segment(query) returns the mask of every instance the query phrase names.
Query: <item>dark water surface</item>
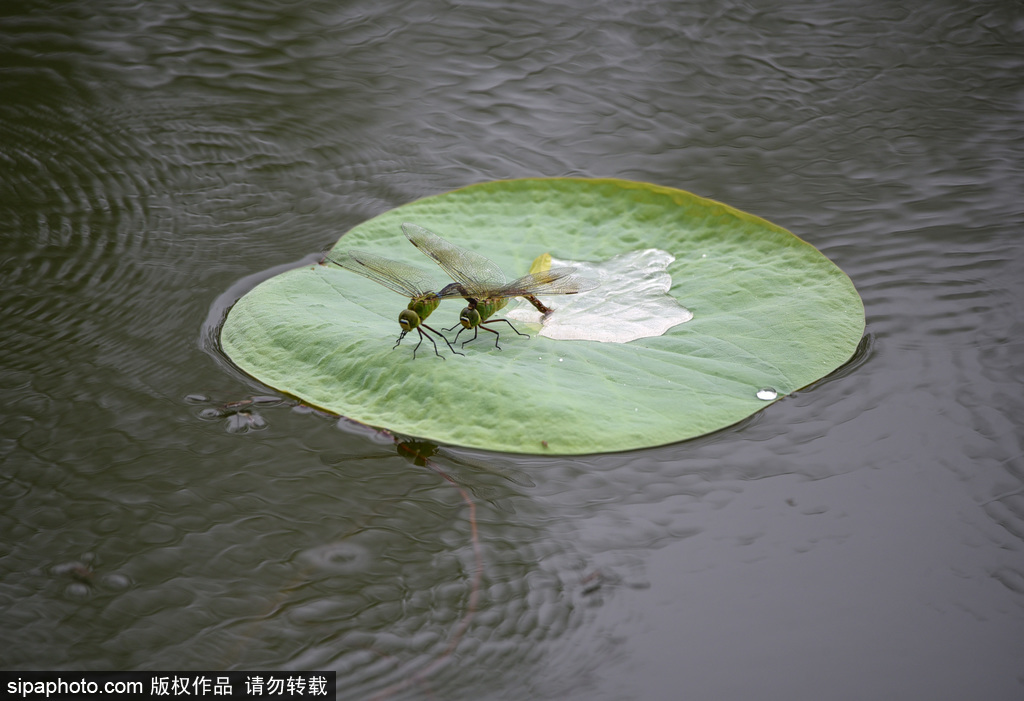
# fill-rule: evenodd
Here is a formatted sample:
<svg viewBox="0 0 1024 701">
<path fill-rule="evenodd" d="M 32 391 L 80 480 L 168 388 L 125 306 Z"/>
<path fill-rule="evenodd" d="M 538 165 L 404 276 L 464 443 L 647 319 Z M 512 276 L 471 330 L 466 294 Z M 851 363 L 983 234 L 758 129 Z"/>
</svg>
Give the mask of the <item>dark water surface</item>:
<svg viewBox="0 0 1024 701">
<path fill-rule="evenodd" d="M 521 3 L 365 2 L 5 2 L 0 9 L 0 577 L 0 669 L 335 669 L 341 698 L 534 699 L 1024 699 L 1024 265 L 1024 17 L 1017 2 L 821 3 L 719 2 Z M 572 459 L 509 457 L 440 449 L 432 462 L 460 487 L 413 461 L 389 439 L 286 404 L 260 404 L 250 413 L 218 418 L 215 405 L 269 393 L 211 352 L 211 320 L 259 277 L 307 259 L 352 226 L 394 206 L 470 183 L 522 176 L 615 176 L 683 188 L 768 218 L 813 243 L 851 275 L 866 303 L 869 332 L 855 363 L 734 428 L 695 441 L 641 452 Z M 469 619 L 477 564 L 483 567 L 474 618 Z"/>
</svg>

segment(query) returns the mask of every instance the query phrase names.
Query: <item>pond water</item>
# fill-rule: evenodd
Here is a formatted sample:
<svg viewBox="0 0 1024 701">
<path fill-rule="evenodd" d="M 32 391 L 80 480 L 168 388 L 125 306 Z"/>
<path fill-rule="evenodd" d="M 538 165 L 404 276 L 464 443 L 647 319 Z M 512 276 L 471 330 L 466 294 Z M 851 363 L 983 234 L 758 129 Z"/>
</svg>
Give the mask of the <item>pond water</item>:
<svg viewBox="0 0 1024 701">
<path fill-rule="evenodd" d="M 1016 700 L 1024 697 L 1024 312 L 1024 138 L 1024 20 L 1016 3 L 618 2 L 268 2 L 11 1 L 0 8 L 0 383 L 4 398 L 0 418 L 0 669 L 336 669 L 339 699 L 958 699 Z M 305 261 L 356 223 L 417 198 L 480 181 L 527 176 L 622 177 L 690 190 L 769 219 L 817 246 L 851 276 L 865 300 L 868 332 L 853 363 L 737 426 L 694 441 L 644 451 L 570 459 L 510 457 L 405 442 L 274 399 L 217 354 L 210 336 L 225 306 L 262 278 Z"/>
</svg>

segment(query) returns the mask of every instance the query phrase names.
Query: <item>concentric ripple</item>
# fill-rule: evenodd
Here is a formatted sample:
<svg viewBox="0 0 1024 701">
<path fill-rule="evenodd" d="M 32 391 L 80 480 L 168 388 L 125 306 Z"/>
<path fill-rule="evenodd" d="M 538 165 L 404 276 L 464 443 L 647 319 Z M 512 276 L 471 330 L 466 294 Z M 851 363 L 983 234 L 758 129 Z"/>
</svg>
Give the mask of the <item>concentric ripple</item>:
<svg viewBox="0 0 1024 701">
<path fill-rule="evenodd" d="M 397 3 L 86 0 L 43 3 L 11 0 L 0 7 L 0 559 L 3 669 L 332 669 L 339 672 L 338 698 L 536 699 L 741 698 L 893 697 L 1019 699 L 1024 601 L 1021 393 L 1024 142 L 1020 138 L 1024 35 L 1013 3 L 864 4 L 788 3 Z M 776 221 L 817 246 L 851 275 L 867 306 L 868 334 L 854 363 L 738 426 L 687 444 L 590 460 L 512 459 L 419 446 L 284 403 L 259 407 L 260 430 L 231 432 L 228 420 L 203 421 L 190 395 L 227 407 L 267 392 L 224 368 L 201 335 L 245 285 L 282 266 L 301 264 L 353 225 L 398 205 L 476 181 L 543 176 L 617 176 L 687 189 Z"/>
</svg>

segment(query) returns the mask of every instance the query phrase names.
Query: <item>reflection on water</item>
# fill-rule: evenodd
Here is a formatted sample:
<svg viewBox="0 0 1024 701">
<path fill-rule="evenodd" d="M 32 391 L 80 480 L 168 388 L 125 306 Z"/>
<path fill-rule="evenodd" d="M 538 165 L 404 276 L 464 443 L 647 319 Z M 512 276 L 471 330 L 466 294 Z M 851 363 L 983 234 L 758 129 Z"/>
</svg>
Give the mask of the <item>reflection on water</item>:
<svg viewBox="0 0 1024 701">
<path fill-rule="evenodd" d="M 202 395 L 191 395 L 184 398 L 191 404 L 208 405 L 198 412 L 199 418 L 211 421 L 225 420 L 227 431 L 231 433 L 243 433 L 253 430 L 264 430 L 268 425 L 259 411 L 259 407 L 267 407 L 280 405 L 284 402 L 283 398 L 272 396 L 258 396 L 211 405 L 210 399 Z"/>
<path fill-rule="evenodd" d="M 863 12 L 810 2 L 771 7 L 740 3 L 550 4 L 327 3 L 139 2 L 5 3 L 0 12 L 0 389 L 0 611 L 5 622 L 0 667 L 85 669 L 336 668 L 340 698 L 552 699 L 889 697 L 1019 699 L 1024 601 L 1020 324 L 1024 147 L 1019 135 L 1024 34 L 1009 3 L 872 7 Z M 623 177 L 690 190 L 776 221 L 812 243 L 851 275 L 867 306 L 870 345 L 858 362 L 736 427 L 682 445 L 582 460 L 497 456 L 419 446 L 411 456 L 389 436 L 293 405 L 258 402 L 266 392 L 207 351 L 222 301 L 277 266 L 288 266 L 364 219 L 414 199 L 479 181 L 540 175 Z"/>
</svg>

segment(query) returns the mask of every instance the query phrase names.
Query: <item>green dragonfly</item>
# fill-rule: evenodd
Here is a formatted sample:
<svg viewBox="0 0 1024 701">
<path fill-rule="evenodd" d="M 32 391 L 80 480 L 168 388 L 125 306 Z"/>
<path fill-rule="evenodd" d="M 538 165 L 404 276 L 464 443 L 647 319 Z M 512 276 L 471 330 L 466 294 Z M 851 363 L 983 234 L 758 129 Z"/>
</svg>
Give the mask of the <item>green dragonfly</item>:
<svg viewBox="0 0 1024 701">
<path fill-rule="evenodd" d="M 507 305 L 509 298 L 524 297 L 545 315 L 553 311 L 537 299 L 535 295 L 575 294 L 598 287 L 597 281 L 574 275 L 575 267 L 561 267 L 527 275 L 506 283 L 506 277 L 497 264 L 482 255 L 453 244 L 434 233 L 416 224 L 403 223 L 402 228 L 409 241 L 432 259 L 455 281 L 438 292 L 440 298 L 445 299 L 455 296 L 466 298 L 468 305 L 460 314 L 459 320 L 462 327 L 456 337 L 465 329 L 474 329 L 474 336 L 461 345 L 476 339 L 480 328 L 496 334 L 495 345 L 500 350 L 498 332 L 486 326 L 500 321 L 508 324 L 513 331 L 522 336 L 529 336 L 520 332 L 506 319 L 489 320 L 492 315 Z"/>
<path fill-rule="evenodd" d="M 436 286 L 430 276 L 417 267 L 368 252 L 351 250 L 342 253 L 325 256 L 325 261 L 359 274 L 409 298 L 409 305 L 399 314 L 399 323 L 402 329 L 393 349 L 397 347 L 411 330 L 416 330 L 420 339 L 413 351 L 413 359 L 425 336 L 433 345 L 437 356 L 442 357 L 432 336 L 423 330 L 426 329 L 441 337 L 454 354 L 465 355 L 456 351 L 444 335 L 426 324 L 424 320 L 437 308 L 444 297 L 432 291 Z M 462 295 L 450 294 L 446 298 L 456 298 Z"/>
</svg>

